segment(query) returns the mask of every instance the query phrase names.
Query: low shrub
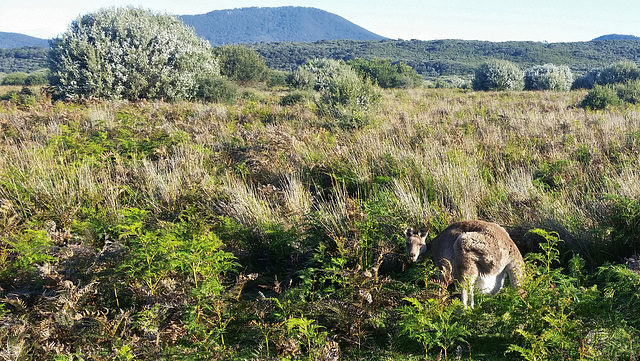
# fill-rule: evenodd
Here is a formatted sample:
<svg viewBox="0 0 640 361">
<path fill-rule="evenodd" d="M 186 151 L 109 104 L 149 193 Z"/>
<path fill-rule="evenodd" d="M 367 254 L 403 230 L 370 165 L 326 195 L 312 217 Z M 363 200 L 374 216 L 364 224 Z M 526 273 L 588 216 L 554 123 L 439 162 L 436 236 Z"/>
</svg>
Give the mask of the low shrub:
<svg viewBox="0 0 640 361">
<path fill-rule="evenodd" d="M 582 107 L 590 109 L 605 109 L 610 106 L 618 106 L 625 103 L 636 104 L 640 103 L 640 79 L 623 83 L 600 85 L 596 84 L 581 103 Z"/>
<path fill-rule="evenodd" d="M 48 69 L 43 69 L 30 73 L 27 77 L 25 81 L 25 85 L 29 86 L 38 85 L 44 85 L 48 84 L 48 79 L 49 73 Z"/>
<path fill-rule="evenodd" d="M 10 73 L 6 75 L 5 76 L 2 80 L 2 85 L 28 85 L 26 83 L 29 76 L 30 75 L 24 72 L 13 72 L 15 73 Z"/>
<path fill-rule="evenodd" d="M 302 67 L 300 67 L 290 74 L 287 80 L 288 84 L 294 88 L 300 90 L 314 90 L 316 82 L 316 77 L 314 73 L 309 70 Z"/>
<path fill-rule="evenodd" d="M 290 73 L 285 71 L 274 70 L 270 70 L 267 82 L 267 86 L 272 87 L 270 88 L 281 87 L 285 87 L 288 85 L 288 81 Z"/>
<path fill-rule="evenodd" d="M 627 103 L 636 104 L 640 103 L 640 79 L 635 80 L 620 84 L 616 85 L 616 92 L 619 98 L 623 101 Z"/>
<path fill-rule="evenodd" d="M 363 80 L 358 75 L 346 62 L 329 59 L 321 59 L 308 62 L 294 73 L 294 83 L 298 84 L 301 89 L 312 88 L 320 93 L 320 97 L 317 102 L 318 109 L 321 115 L 337 120 L 338 125 L 344 128 L 359 128 L 369 123 L 370 112 L 380 104 L 381 95 L 376 87 L 367 79 Z"/>
<path fill-rule="evenodd" d="M 572 90 L 577 89 L 592 89 L 596 83 L 596 81 L 601 70 L 599 69 L 593 69 L 588 72 L 576 78 L 573 83 L 571 87 Z"/>
<path fill-rule="evenodd" d="M 25 86 L 19 91 L 11 91 L 7 93 L 0 96 L 0 100 L 8 100 L 12 102 L 17 105 L 24 106 L 31 106 L 42 100 L 44 98 L 39 94 L 35 93 L 29 88 Z"/>
<path fill-rule="evenodd" d="M 197 82 L 198 88 L 196 98 L 205 102 L 230 103 L 234 102 L 239 96 L 239 89 L 236 84 L 221 76 L 213 75 L 210 75 L 199 78 Z"/>
<path fill-rule="evenodd" d="M 457 76 L 439 76 L 433 80 L 428 83 L 428 86 L 435 88 L 456 89 L 472 89 L 472 82 L 469 77 Z"/>
<path fill-rule="evenodd" d="M 302 91 L 293 91 L 283 96 L 280 100 L 280 104 L 283 106 L 288 106 L 296 104 L 302 103 L 308 100 L 312 100 L 314 98 L 308 92 Z"/>
<path fill-rule="evenodd" d="M 226 45 L 215 49 L 214 53 L 218 57 L 221 74 L 227 77 L 231 80 L 244 84 L 263 82 L 269 77 L 269 70 L 266 65 L 263 57 L 254 50 L 241 45 Z"/>
<path fill-rule="evenodd" d="M 596 84 L 593 89 L 589 91 L 589 92 L 581 104 L 582 107 L 589 109 L 599 110 L 604 109 L 610 106 L 617 106 L 623 104 L 614 88 L 610 86 L 604 86 Z"/>
</svg>

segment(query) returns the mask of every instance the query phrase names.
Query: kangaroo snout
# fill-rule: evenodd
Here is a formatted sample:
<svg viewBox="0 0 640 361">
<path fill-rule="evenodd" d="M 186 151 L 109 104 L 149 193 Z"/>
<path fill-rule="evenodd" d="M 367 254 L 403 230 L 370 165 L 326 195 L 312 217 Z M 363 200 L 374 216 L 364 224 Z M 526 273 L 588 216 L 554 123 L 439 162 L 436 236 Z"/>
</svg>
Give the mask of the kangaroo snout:
<svg viewBox="0 0 640 361">
<path fill-rule="evenodd" d="M 427 231 L 423 229 L 416 232 L 410 227 L 405 230 L 406 240 L 406 250 L 412 261 L 413 262 L 417 262 L 420 256 L 425 253 L 427 249 L 426 242 Z"/>
</svg>

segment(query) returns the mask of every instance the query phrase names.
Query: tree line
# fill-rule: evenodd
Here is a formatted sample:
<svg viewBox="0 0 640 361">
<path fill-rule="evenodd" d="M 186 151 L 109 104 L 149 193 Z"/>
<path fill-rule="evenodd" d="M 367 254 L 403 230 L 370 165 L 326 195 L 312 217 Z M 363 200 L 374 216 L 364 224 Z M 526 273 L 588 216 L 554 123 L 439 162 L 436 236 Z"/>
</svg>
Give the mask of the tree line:
<svg viewBox="0 0 640 361">
<path fill-rule="evenodd" d="M 373 41 L 339 40 L 325 41 L 310 43 L 301 43 L 287 42 L 247 44 L 252 48 L 259 52 L 265 59 L 268 66 L 275 69 L 292 70 L 309 59 L 320 58 L 327 58 L 347 60 L 358 58 L 371 59 L 375 58 L 390 59 L 395 62 L 401 61 L 407 64 L 426 77 L 433 77 L 447 75 L 472 75 L 477 67 L 484 62 L 494 58 L 508 60 L 524 68 L 550 63 L 567 65 L 574 73 L 581 74 L 617 61 L 628 60 L 640 63 L 640 42 L 636 40 L 616 40 L 560 43 L 526 42 L 521 41 L 501 42 L 454 40 L 434 40 L 430 41 L 412 40 L 389 40 Z"/>
</svg>

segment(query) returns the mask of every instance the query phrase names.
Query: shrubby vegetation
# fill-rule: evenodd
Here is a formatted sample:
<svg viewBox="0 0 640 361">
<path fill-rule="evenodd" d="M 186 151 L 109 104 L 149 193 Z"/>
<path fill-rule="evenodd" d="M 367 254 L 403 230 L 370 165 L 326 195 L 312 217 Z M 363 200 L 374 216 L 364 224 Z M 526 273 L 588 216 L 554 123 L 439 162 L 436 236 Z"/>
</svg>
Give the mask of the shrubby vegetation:
<svg viewBox="0 0 640 361">
<path fill-rule="evenodd" d="M 266 66 L 263 58 L 254 50 L 241 45 L 227 45 L 215 49 L 214 53 L 218 58 L 220 69 L 220 73 L 233 81 L 243 84 L 247 84 L 261 82 L 265 81 L 269 75 L 270 71 Z"/>
<path fill-rule="evenodd" d="M 200 76 L 197 85 L 197 90 L 195 97 L 199 100 L 205 102 L 232 103 L 240 96 L 240 90 L 238 85 L 224 77 L 213 74 Z"/>
<path fill-rule="evenodd" d="M 376 86 L 372 84 L 370 80 L 361 78 L 354 69 L 344 62 L 328 59 L 318 59 L 309 61 L 297 69 L 292 75 L 291 84 L 297 89 L 318 91 L 320 95 L 316 103 L 319 113 L 323 116 L 327 116 L 336 120 L 338 125 L 345 128 L 358 128 L 370 123 L 370 113 L 377 108 L 381 96 Z"/>
<path fill-rule="evenodd" d="M 564 91 L 569 91 L 571 88 L 574 80 L 571 70 L 566 66 L 557 66 L 553 64 L 545 64 L 527 69 L 524 75 L 524 90 L 541 90 Z"/>
<path fill-rule="evenodd" d="M 596 84 L 602 85 L 622 83 L 639 79 L 640 77 L 640 69 L 636 63 L 632 61 L 623 61 L 614 63 L 603 69 L 599 73 L 596 80 Z"/>
<path fill-rule="evenodd" d="M 361 77 L 369 79 L 382 88 L 414 88 L 421 85 L 423 81 L 422 77 L 412 68 L 406 64 L 399 62 L 393 64 L 388 60 L 377 59 L 369 60 L 358 58 L 347 62 Z"/>
<path fill-rule="evenodd" d="M 627 61 L 614 63 L 600 71 L 591 71 L 588 79 L 583 79 L 580 85 L 592 85 L 591 89 L 582 103 L 582 107 L 593 109 L 604 109 L 610 106 L 618 106 L 625 103 L 636 104 L 640 102 L 640 69 L 637 64 Z"/>
<path fill-rule="evenodd" d="M 600 69 L 593 69 L 575 79 L 572 85 L 572 90 L 577 89 L 591 89 L 595 86 L 598 75 L 600 73 Z"/>
<path fill-rule="evenodd" d="M 73 21 L 66 33 L 54 41 L 50 55 L 51 84 L 61 97 L 71 99 L 95 97 L 114 99 L 153 99 L 176 100 L 193 98 L 197 91 L 198 78 L 219 74 L 218 65 L 207 42 L 198 38 L 192 30 L 173 17 L 157 14 L 134 8 L 111 8 L 84 15 Z"/>
<path fill-rule="evenodd" d="M 340 59 L 347 61 L 357 58 L 370 59 L 388 59 L 394 62 L 402 62 L 412 67 L 425 78 L 444 76 L 472 76 L 476 68 L 486 61 L 495 58 L 509 60 L 524 70 L 542 64 L 565 64 L 576 74 L 584 74 L 593 69 L 619 61 L 628 60 L 640 63 L 640 42 L 627 40 L 574 42 L 570 43 L 515 42 L 501 42 L 450 40 L 393 40 L 371 41 L 335 40 L 310 43 L 279 42 L 275 43 L 258 43 L 249 45 L 261 54 L 270 68 L 291 71 L 295 70 L 298 65 L 309 59 L 322 58 Z"/>
<path fill-rule="evenodd" d="M 589 92 L 581 104 L 583 107 L 591 109 L 604 109 L 610 106 L 617 106 L 622 104 L 622 103 L 615 90 L 612 86 L 602 86 L 596 84 L 593 89 Z"/>
<path fill-rule="evenodd" d="M 29 74 L 22 72 L 16 72 L 5 75 L 2 79 L 1 85 L 25 85 L 26 79 L 28 78 Z"/>
<path fill-rule="evenodd" d="M 603 85 L 595 85 L 593 89 L 589 91 L 582 103 L 582 107 L 593 109 L 604 109 L 611 106 L 619 106 L 625 104 L 625 103 L 636 104 L 640 103 L 640 80 L 623 83 Z"/>
<path fill-rule="evenodd" d="M 475 76 L 473 82 L 473 90 L 495 91 L 516 90 L 522 90 L 524 87 L 524 73 L 514 64 L 505 60 L 494 59 L 484 63 L 477 68 L 475 72 Z"/>
<path fill-rule="evenodd" d="M 48 69 L 41 69 L 31 73 L 18 72 L 10 73 L 1 78 L 1 85 L 24 85 L 28 86 L 37 85 L 46 85 L 48 82 Z"/>
<path fill-rule="evenodd" d="M 30 73 L 46 67 L 47 63 L 47 57 L 48 49 L 41 47 L 21 47 L 23 48 L 4 49 L 0 48 L 0 72 L 8 73 L 17 72 L 25 72 Z"/>
<path fill-rule="evenodd" d="M 336 40 L 310 43 L 298 43 L 288 42 L 245 44 L 259 52 L 264 58 L 269 68 L 291 72 L 309 59 L 328 58 L 348 61 L 356 58 L 369 59 L 388 59 L 393 63 L 402 62 L 410 66 L 425 78 L 437 78 L 443 76 L 473 76 L 474 70 L 481 64 L 492 58 L 506 59 L 524 69 L 543 64 L 565 64 L 576 74 L 581 75 L 605 65 L 625 60 L 640 62 L 640 42 L 627 40 L 574 42 L 569 43 L 513 42 L 500 42 L 449 40 L 422 41 L 418 40 L 392 40 L 370 41 Z M 30 72 L 46 66 L 46 48 L 34 48 L 0 49 L 0 72 L 8 73 L 18 71 Z"/>
</svg>

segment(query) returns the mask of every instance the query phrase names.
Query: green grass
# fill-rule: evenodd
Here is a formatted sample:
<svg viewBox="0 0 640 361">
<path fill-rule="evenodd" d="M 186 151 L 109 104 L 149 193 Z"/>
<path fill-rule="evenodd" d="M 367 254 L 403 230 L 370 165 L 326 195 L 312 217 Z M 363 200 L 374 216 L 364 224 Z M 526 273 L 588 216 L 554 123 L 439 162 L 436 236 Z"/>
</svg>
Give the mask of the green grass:
<svg viewBox="0 0 640 361">
<path fill-rule="evenodd" d="M 335 119 L 319 116 L 315 103 L 280 101 L 287 91 L 254 91 L 233 104 L 92 101 L 80 104 L 55 102 L 36 96 L 27 103 L 17 98 L 0 103 L 0 223 L 1 355 L 18 360 L 223 359 L 316 359 L 329 339 L 339 343 L 344 360 L 436 359 L 445 347 L 447 359 L 455 359 L 458 347 L 462 359 L 632 359 L 640 357 L 640 321 L 638 309 L 640 276 L 621 264 L 638 251 L 640 122 L 637 107 L 627 106 L 595 111 L 576 108 L 587 92 L 476 92 L 448 89 L 382 90 L 382 106 L 368 114 L 369 124 L 355 129 L 337 126 Z M 506 288 L 497 297 L 481 299 L 475 311 L 461 312 L 453 286 L 448 291 L 435 282 L 430 261 L 413 264 L 403 255 L 405 226 L 429 227 L 431 238 L 453 221 L 474 218 L 492 220 L 507 228 L 527 259 L 527 278 L 520 293 Z"/>
</svg>

